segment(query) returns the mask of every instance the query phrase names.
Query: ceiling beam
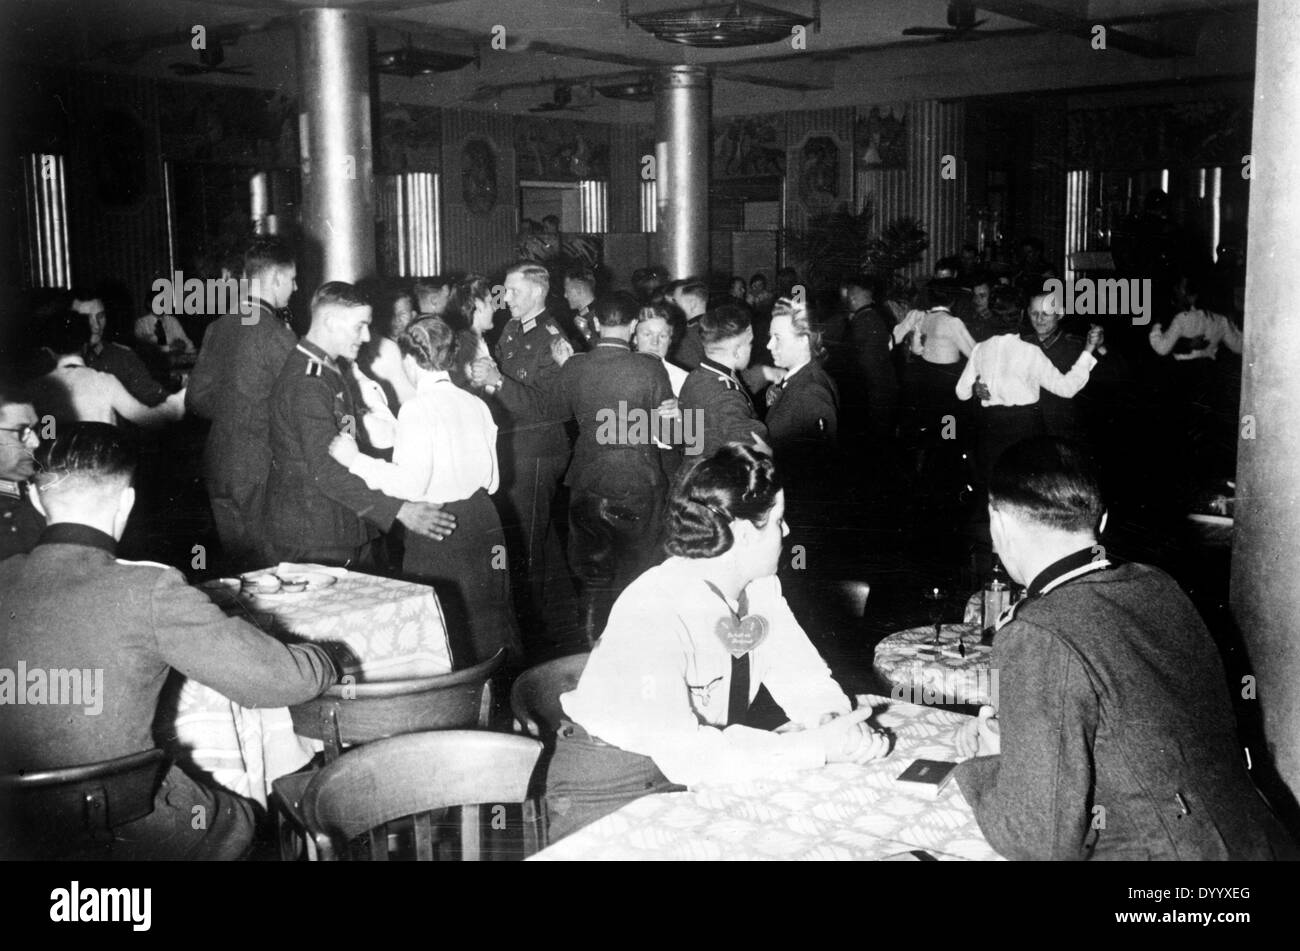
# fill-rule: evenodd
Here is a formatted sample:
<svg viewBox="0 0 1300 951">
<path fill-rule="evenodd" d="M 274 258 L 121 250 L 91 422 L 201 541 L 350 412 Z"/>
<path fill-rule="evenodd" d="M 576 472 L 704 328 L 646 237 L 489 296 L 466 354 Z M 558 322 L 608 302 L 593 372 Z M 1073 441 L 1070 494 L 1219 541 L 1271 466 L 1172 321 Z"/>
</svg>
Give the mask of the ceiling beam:
<svg viewBox="0 0 1300 951">
<path fill-rule="evenodd" d="M 1107 48 L 1113 48 L 1147 58 L 1171 58 L 1191 55 L 1192 52 L 1169 44 L 1123 32 L 1106 24 L 1073 14 L 1036 0 L 976 0 L 977 8 L 997 15 L 1016 19 L 1063 34 L 1091 40 L 1095 25 L 1107 26 L 1106 35 Z"/>
</svg>

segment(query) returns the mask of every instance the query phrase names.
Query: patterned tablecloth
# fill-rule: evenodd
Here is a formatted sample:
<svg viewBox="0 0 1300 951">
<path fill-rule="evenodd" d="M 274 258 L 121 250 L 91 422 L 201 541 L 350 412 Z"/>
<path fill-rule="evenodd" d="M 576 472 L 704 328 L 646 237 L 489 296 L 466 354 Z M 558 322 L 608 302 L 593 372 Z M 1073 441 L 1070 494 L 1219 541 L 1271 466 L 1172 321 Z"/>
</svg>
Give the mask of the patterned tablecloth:
<svg viewBox="0 0 1300 951">
<path fill-rule="evenodd" d="M 360 680 L 430 676 L 451 671 L 452 665 L 443 614 L 432 587 L 354 572 L 342 572 L 333 587 L 296 594 L 216 599 L 228 614 L 241 616 L 273 635 L 288 635 L 313 641 L 334 640 L 346 642 L 361 662 L 344 670 Z M 168 745 L 174 757 L 210 774 L 217 784 L 265 805 L 271 781 L 305 766 L 317 748 L 294 733 L 288 708 L 246 709 L 199 682 L 184 680 L 176 701 L 175 729 Z"/>
<path fill-rule="evenodd" d="M 875 648 L 874 665 L 876 672 L 894 687 L 891 693 L 892 699 L 925 704 L 997 704 L 997 671 L 990 667 L 991 647 L 981 645 L 978 625 L 947 624 L 942 627 L 938 652 L 934 647 L 934 626 L 928 625 L 891 634 L 879 642 Z M 966 652 L 963 658 L 958 649 L 959 638 L 964 643 Z"/>
<path fill-rule="evenodd" d="M 872 722 L 895 732 L 895 747 L 887 758 L 862 765 L 840 764 L 742 784 L 642 797 L 533 856 L 540 860 L 877 860 L 921 849 L 938 859 L 999 860 L 985 839 L 954 780 L 937 795 L 896 779 L 917 757 L 951 762 L 957 758 L 952 739 L 957 726 L 966 720 L 962 715 L 874 696 L 862 696 L 858 702 L 880 708 Z"/>
</svg>

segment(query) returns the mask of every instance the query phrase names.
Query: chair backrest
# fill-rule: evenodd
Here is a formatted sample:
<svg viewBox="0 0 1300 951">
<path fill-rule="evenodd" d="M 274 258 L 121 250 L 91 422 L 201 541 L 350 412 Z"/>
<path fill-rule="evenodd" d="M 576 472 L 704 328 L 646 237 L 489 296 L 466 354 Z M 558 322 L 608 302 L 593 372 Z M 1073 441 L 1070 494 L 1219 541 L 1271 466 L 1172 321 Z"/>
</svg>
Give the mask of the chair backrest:
<svg viewBox="0 0 1300 951">
<path fill-rule="evenodd" d="M 154 798 L 168 763 L 163 750 L 151 749 L 123 757 L 79 766 L 0 776 L 0 798 L 6 800 L 6 823 L 13 822 L 10 847 L 36 858 L 55 858 L 85 848 L 108 850 L 111 846 L 113 829 L 151 814 L 154 807 Z"/>
<path fill-rule="evenodd" d="M 369 831 L 373 858 L 386 858 L 388 835 L 381 829 L 394 820 L 416 817 L 414 832 L 417 858 L 432 858 L 431 838 L 427 819 L 430 812 L 456 806 L 466 807 L 462 840 L 465 858 L 479 857 L 478 804 L 525 804 L 528 799 L 530 783 L 542 749 L 540 741 L 511 734 L 478 731 L 444 730 L 418 733 L 379 740 L 349 752 L 317 773 L 304 791 L 300 805 L 303 820 L 321 848 L 322 859 L 346 856 L 348 843 Z M 535 850 L 541 842 L 535 837 L 530 847 Z"/>
<path fill-rule="evenodd" d="M 511 706 L 514 717 L 526 732 L 547 741 L 554 736 L 563 715 L 559 700 L 560 695 L 575 688 L 590 656 L 588 651 L 540 664 L 525 671 L 516 679 L 511 692 Z"/>
<path fill-rule="evenodd" d="M 327 763 L 336 759 L 344 747 L 420 731 L 487 726 L 491 709 L 491 678 L 504 661 L 505 653 L 503 648 L 486 661 L 460 671 L 425 678 L 336 684 L 315 699 L 289 708 L 296 734 L 324 741 Z"/>
</svg>

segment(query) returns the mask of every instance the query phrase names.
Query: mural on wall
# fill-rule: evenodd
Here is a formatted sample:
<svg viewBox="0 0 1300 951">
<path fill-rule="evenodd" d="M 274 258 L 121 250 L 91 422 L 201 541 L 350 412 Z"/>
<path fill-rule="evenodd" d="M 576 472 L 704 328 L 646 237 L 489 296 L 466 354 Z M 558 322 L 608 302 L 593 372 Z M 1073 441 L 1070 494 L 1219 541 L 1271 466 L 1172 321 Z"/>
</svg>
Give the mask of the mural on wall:
<svg viewBox="0 0 1300 951">
<path fill-rule="evenodd" d="M 160 124 L 163 154 L 170 159 L 277 167 L 296 167 L 298 162 L 296 102 L 281 92 L 193 83 L 158 82 Z"/>
<path fill-rule="evenodd" d="M 434 107 L 385 102 L 381 107 L 377 153 L 380 158 L 376 169 L 389 174 L 412 172 L 438 172 L 441 164 L 441 111 Z"/>
<path fill-rule="evenodd" d="M 1241 167 L 1242 156 L 1250 152 L 1252 109 L 1249 99 L 1168 104 L 1119 109 L 1092 109 L 1072 111 L 1068 115 L 1067 163 L 1070 168 L 1132 168 L 1188 167 L 1220 165 Z"/>
<path fill-rule="evenodd" d="M 608 129 L 595 124 L 576 121 L 520 117 L 515 124 L 515 144 L 517 176 L 521 180 L 572 181 L 609 178 L 609 152 Z"/>
<path fill-rule="evenodd" d="M 765 116 L 739 117 L 717 123 L 713 139 L 712 177 L 716 179 L 761 176 L 783 176 L 785 172 L 785 150 L 786 132 L 783 114 Z"/>
<path fill-rule="evenodd" d="M 794 193 L 809 214 L 825 213 L 848 199 L 847 157 L 837 137 L 830 134 L 814 133 L 807 135 L 792 153 L 794 164 L 792 168 Z"/>
<path fill-rule="evenodd" d="M 469 136 L 461 148 L 461 190 L 463 203 L 472 212 L 479 215 L 489 214 L 498 202 L 498 164 L 495 146 L 486 138 L 479 136 Z"/>
<path fill-rule="evenodd" d="M 907 168 L 907 140 L 906 107 L 901 105 L 872 106 L 865 116 L 859 115 L 855 125 L 855 155 L 857 167 L 863 170 Z"/>
</svg>

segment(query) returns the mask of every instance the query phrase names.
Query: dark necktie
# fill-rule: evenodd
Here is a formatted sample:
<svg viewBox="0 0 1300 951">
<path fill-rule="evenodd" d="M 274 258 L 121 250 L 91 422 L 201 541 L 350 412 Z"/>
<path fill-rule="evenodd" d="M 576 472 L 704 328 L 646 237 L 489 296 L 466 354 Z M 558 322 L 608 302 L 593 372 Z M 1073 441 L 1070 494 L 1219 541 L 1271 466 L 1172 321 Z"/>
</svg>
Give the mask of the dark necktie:
<svg viewBox="0 0 1300 951">
<path fill-rule="evenodd" d="M 785 386 L 785 380 L 771 384 L 768 388 L 766 395 L 766 404 L 769 408 L 777 402 L 782 394 Z"/>
<path fill-rule="evenodd" d="M 158 316 L 155 324 L 154 333 L 158 346 L 164 350 L 167 346 L 167 339 L 162 317 Z"/>
<path fill-rule="evenodd" d="M 747 652 L 739 657 L 732 656 L 732 666 L 729 690 L 728 715 L 728 725 L 744 723 L 750 704 L 751 654 Z M 733 616 L 738 621 L 747 614 L 747 601 L 745 593 L 741 592 L 738 600 L 739 612 Z"/>
</svg>

